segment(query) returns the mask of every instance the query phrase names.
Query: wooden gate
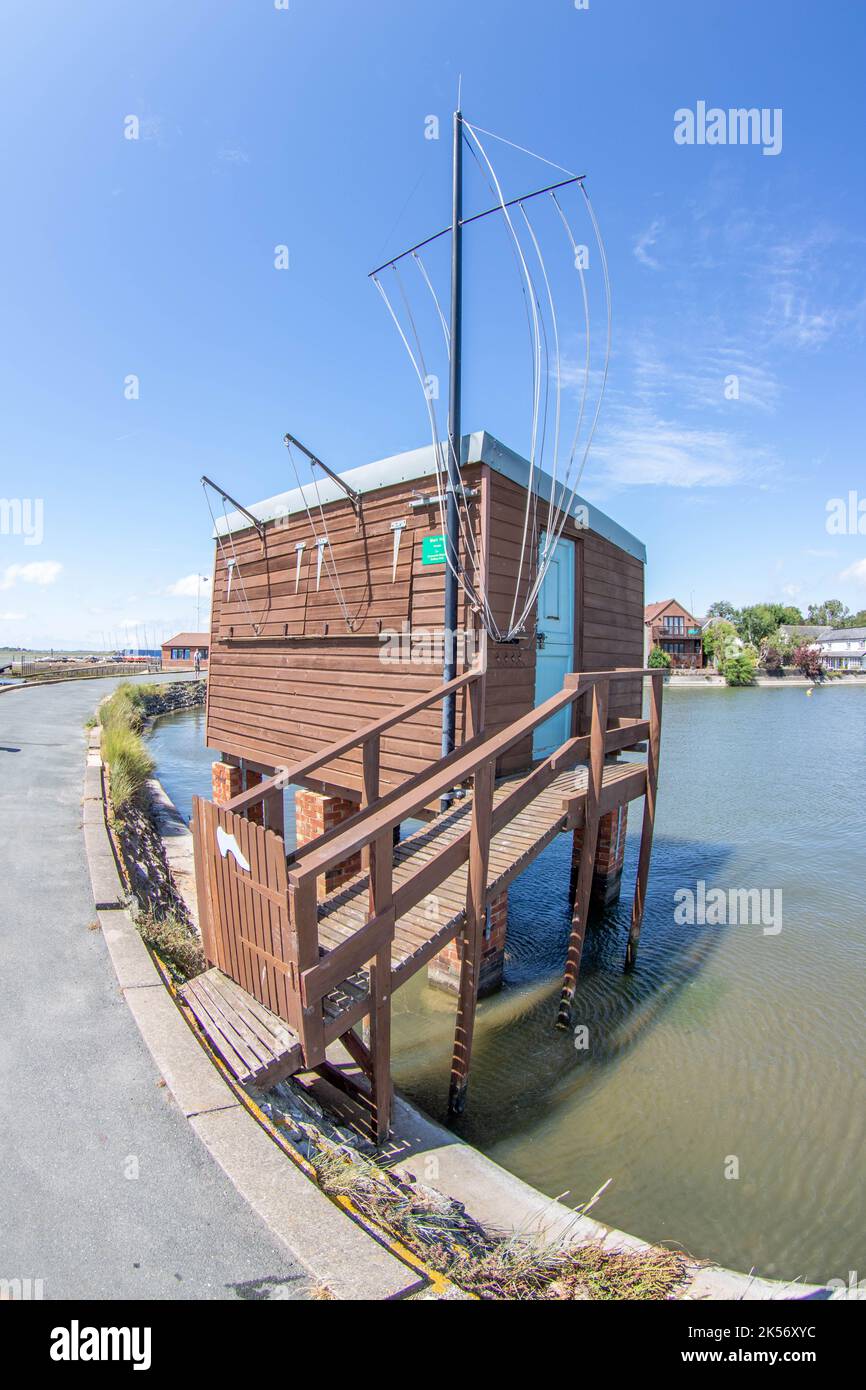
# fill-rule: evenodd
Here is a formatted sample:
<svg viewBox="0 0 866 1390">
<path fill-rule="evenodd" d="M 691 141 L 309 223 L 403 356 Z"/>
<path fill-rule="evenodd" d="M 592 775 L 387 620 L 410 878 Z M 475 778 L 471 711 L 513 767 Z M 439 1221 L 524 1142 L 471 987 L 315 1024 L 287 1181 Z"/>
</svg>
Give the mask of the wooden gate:
<svg viewBox="0 0 866 1390">
<path fill-rule="evenodd" d="M 297 957 L 289 917 L 285 846 L 281 836 L 200 797 L 193 797 L 193 829 L 202 939 L 206 958 L 300 1035 L 302 1030 Z"/>
</svg>

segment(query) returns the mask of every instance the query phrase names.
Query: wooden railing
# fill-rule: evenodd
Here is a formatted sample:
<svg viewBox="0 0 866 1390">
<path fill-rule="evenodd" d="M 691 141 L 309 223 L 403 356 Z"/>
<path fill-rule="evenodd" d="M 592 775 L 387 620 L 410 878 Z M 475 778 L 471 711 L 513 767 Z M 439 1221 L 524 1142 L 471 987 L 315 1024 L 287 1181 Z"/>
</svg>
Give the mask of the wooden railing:
<svg viewBox="0 0 866 1390">
<path fill-rule="evenodd" d="M 225 804 L 225 809 L 235 813 L 245 813 L 253 806 L 281 792 L 290 785 L 311 786 L 316 790 L 325 791 L 325 784 L 312 777 L 314 773 L 357 749 L 361 749 L 362 776 L 361 805 L 365 808 L 377 800 L 384 805 L 391 797 L 379 798 L 379 777 L 381 737 L 397 725 L 464 687 L 468 687 L 469 737 L 456 752 L 463 752 L 480 734 L 483 718 L 483 691 L 484 673 L 480 666 L 474 666 L 468 671 L 399 707 L 387 715 L 305 757 L 293 765 L 281 767 L 275 774 L 242 792 Z M 418 781 L 428 774 L 423 771 L 410 781 Z M 398 790 L 404 790 L 410 783 L 404 783 Z"/>
<path fill-rule="evenodd" d="M 397 921 L 468 860 L 469 868 L 455 1055 L 466 1059 L 452 1075 L 451 1109 L 461 1110 L 471 1043 L 487 897 L 487 876 L 491 839 L 563 772 L 585 758 L 590 758 L 589 790 L 586 795 L 584 850 L 579 874 L 576 915 L 563 989 L 561 1020 L 569 1014 L 579 967 L 600 808 L 602 769 L 606 755 L 648 740 L 657 767 L 662 672 L 638 668 L 567 676 L 564 689 L 502 731 L 461 750 L 382 799 L 369 804 L 349 820 L 298 850 L 288 860 L 293 936 L 296 945 L 304 1018 L 304 1045 L 314 1059 L 324 1056 L 326 1041 L 322 1001 L 334 986 L 372 962 L 369 1005 L 371 1018 L 382 1029 L 390 988 L 390 946 Z M 459 783 L 472 782 L 471 824 L 396 888 L 393 882 L 393 829 Z M 369 918 L 352 937 L 322 955 L 318 938 L 316 882 L 320 875 L 362 851 L 370 870 Z M 587 735 L 570 737 L 493 807 L 496 761 L 557 712 L 592 694 L 591 732 Z M 651 676 L 653 693 L 650 720 L 621 721 L 607 729 L 608 692 L 611 681 Z"/>
</svg>

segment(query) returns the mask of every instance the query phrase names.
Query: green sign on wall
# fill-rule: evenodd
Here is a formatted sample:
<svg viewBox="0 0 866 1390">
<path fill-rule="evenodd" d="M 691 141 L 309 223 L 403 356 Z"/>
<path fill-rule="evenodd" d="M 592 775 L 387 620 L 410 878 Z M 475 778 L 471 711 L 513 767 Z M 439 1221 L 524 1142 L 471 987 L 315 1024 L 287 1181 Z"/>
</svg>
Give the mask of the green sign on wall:
<svg viewBox="0 0 866 1390">
<path fill-rule="evenodd" d="M 442 564 L 446 563 L 445 537 L 443 533 L 424 537 L 422 541 L 422 565 Z"/>
</svg>

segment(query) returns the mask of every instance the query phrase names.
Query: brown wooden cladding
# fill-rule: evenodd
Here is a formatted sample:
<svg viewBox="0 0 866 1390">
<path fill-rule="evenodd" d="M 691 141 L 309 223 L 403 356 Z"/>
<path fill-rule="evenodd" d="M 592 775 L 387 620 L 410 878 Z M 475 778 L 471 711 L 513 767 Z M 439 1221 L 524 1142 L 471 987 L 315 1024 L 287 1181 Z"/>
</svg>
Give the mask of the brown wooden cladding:
<svg viewBox="0 0 866 1390">
<path fill-rule="evenodd" d="M 251 529 L 225 540 L 217 548 L 214 577 L 213 638 L 208 698 L 207 743 L 226 754 L 267 766 L 290 763 L 431 689 L 441 680 L 442 661 L 392 660 L 398 638 L 405 644 L 413 633 L 416 657 L 420 631 L 429 630 L 428 653 L 442 622 L 444 567 L 422 564 L 422 538 L 442 532 L 438 505 L 413 510 L 409 504 L 414 494 L 435 492 L 435 480 L 426 479 L 417 484 L 399 484 L 364 496 L 360 522 L 348 500 L 329 503 L 311 519 L 305 513 L 267 524 L 265 554 L 257 532 Z M 441 709 L 434 706 L 381 740 L 382 783 L 393 785 L 427 766 L 439 753 Z M 358 787 L 361 781 L 359 750 L 322 770 L 323 780 Z M 316 537 L 323 537 L 327 526 L 332 564 L 325 557 L 316 589 Z M 394 574 L 392 521 L 405 521 Z M 296 544 L 304 541 L 300 581 L 295 595 Z M 461 736 L 466 716 L 462 691 L 458 697 L 458 731 Z M 477 535 L 480 511 L 477 501 L 471 509 Z M 227 599 L 229 562 L 234 559 L 231 594 Z M 347 628 L 341 596 L 353 625 Z"/>
<path fill-rule="evenodd" d="M 265 551 L 254 528 L 224 539 L 216 551 L 207 719 L 208 747 L 268 768 L 290 763 L 430 689 L 441 680 L 441 660 L 386 661 L 383 636 L 411 632 L 414 643 L 441 630 L 445 566 L 422 564 L 422 538 L 442 532 L 439 507 L 411 508 L 411 498 L 436 491 L 430 477 L 364 494 L 360 522 L 347 499 L 323 506 L 332 565 L 325 558 L 316 588 L 316 537 L 326 534 L 320 513 L 299 514 L 267 524 Z M 575 669 L 587 671 L 643 664 L 643 564 L 600 536 L 569 523 L 564 534 L 576 542 Z M 480 489 L 471 506 L 472 537 L 486 571 L 486 586 L 497 621 L 503 628 L 509 620 L 522 550 L 525 493 L 519 485 L 483 465 L 466 470 L 466 486 Z M 535 706 L 535 620 L 533 612 L 517 643 L 487 645 L 486 729 L 499 730 Z M 439 757 L 441 708 L 437 704 L 382 739 L 382 781 L 393 786 Z M 612 689 L 611 716 L 640 715 L 640 689 L 619 681 Z M 323 770 L 323 781 L 360 786 L 360 755 L 356 753 Z M 547 507 L 539 502 L 523 554 L 521 597 L 527 590 L 530 562 L 547 519 Z M 502 770 L 525 767 L 531 752 L 528 742 L 507 754 Z M 406 521 L 393 574 L 393 521 Z M 460 624 L 473 627 L 468 603 L 461 593 Z M 465 731 L 465 700 L 458 696 L 458 738 Z M 300 580 L 296 594 L 296 544 L 304 541 Z M 228 593 L 229 561 L 234 560 L 230 597 Z M 343 603 L 351 620 L 351 633 L 344 618 Z"/>
</svg>

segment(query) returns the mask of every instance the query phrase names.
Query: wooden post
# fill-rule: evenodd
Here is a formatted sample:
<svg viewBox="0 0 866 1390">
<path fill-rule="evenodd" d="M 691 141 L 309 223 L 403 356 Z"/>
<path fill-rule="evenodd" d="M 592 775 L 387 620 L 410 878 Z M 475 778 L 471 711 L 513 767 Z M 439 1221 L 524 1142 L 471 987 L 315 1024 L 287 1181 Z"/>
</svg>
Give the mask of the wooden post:
<svg viewBox="0 0 866 1390">
<path fill-rule="evenodd" d="M 271 830 L 284 839 L 285 834 L 285 825 L 283 789 L 279 788 L 266 794 L 264 798 L 264 823 L 267 829 Z"/>
<path fill-rule="evenodd" d="M 360 809 L 366 810 L 380 798 L 380 738 L 378 734 L 374 734 L 362 743 L 362 796 Z M 372 855 L 372 845 L 367 845 L 362 851 L 362 865 L 364 869 L 370 870 Z M 371 913 L 372 909 L 372 882 L 371 884 Z"/>
<path fill-rule="evenodd" d="M 453 1116 L 464 1111 L 471 1055 L 483 945 L 495 770 L 495 759 L 490 759 L 475 771 L 465 921 L 462 937 L 462 957 L 449 1097 L 449 1111 Z"/>
<path fill-rule="evenodd" d="M 203 950 L 208 966 L 216 965 L 217 961 L 207 867 L 207 859 L 204 838 L 206 834 L 206 823 L 203 819 L 202 800 L 194 795 L 192 824 L 196 891 L 199 921 Z"/>
<path fill-rule="evenodd" d="M 599 827 L 599 804 L 602 792 L 609 685 L 608 678 L 593 683 L 590 743 L 590 757 L 585 804 L 583 835 L 575 895 L 574 909 L 557 1024 L 561 1028 L 569 1027 L 584 941 Z"/>
<path fill-rule="evenodd" d="M 370 1008 L 369 1049 L 371 1065 L 371 1093 L 375 1139 L 379 1145 L 386 1141 L 390 1130 L 392 1099 L 392 1086 L 390 1065 L 391 997 L 391 941 L 393 937 L 393 839 L 390 828 L 370 843 L 370 916 L 391 914 L 391 936 L 369 964 Z"/>
<path fill-rule="evenodd" d="M 292 956 L 296 962 L 299 976 L 317 964 L 319 959 L 318 934 L 318 918 L 315 877 L 308 877 L 290 888 L 290 931 Z M 312 1069 L 325 1059 L 323 1003 L 320 998 L 312 1004 L 303 1007 L 301 1013 L 301 1038 L 305 1064 Z"/>
<path fill-rule="evenodd" d="M 466 724 L 466 734 L 467 740 L 483 734 L 484 728 L 485 698 L 486 674 L 481 674 L 465 688 L 467 701 L 468 718 Z"/>
<path fill-rule="evenodd" d="M 645 900 L 652 850 L 659 765 L 663 686 L 663 673 L 660 669 L 651 676 L 650 695 L 650 727 L 648 743 L 646 788 L 638 866 L 636 880 L 632 918 L 626 952 L 625 969 L 631 969 L 635 965 L 645 907 Z"/>
</svg>

